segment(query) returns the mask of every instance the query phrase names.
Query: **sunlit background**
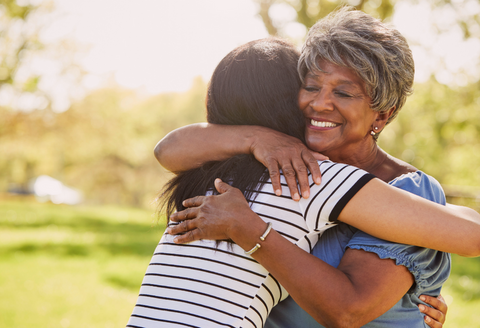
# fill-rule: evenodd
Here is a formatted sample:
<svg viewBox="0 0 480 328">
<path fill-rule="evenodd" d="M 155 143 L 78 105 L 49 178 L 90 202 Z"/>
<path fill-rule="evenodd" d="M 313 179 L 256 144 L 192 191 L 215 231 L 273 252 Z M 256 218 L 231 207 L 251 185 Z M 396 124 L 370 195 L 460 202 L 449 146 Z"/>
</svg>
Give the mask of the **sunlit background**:
<svg viewBox="0 0 480 328">
<path fill-rule="evenodd" d="M 0 259 L 0 295 L 9 295 L 0 299 L 0 327 L 115 327 L 125 325 L 150 256 L 163 228 L 163 221 L 155 218 L 153 201 L 169 175 L 153 159 L 153 147 L 166 133 L 185 124 L 204 121 L 204 99 L 208 80 L 218 62 L 237 45 L 274 34 L 286 38 L 300 47 L 309 27 L 342 3 L 348 3 L 378 18 L 388 21 L 401 31 L 408 40 L 416 62 L 415 91 L 396 121 L 383 132 L 379 143 L 387 151 L 437 178 L 443 186 L 450 201 L 480 209 L 480 2 L 476 0 L 352 0 L 348 1 L 318 0 L 0 0 Z M 447 327 L 480 327 L 480 315 L 475 310 L 480 304 L 480 263 L 475 259 L 455 258 L 456 264 L 443 294 L 450 305 Z M 23 315 L 27 307 L 33 316 Z"/>
</svg>

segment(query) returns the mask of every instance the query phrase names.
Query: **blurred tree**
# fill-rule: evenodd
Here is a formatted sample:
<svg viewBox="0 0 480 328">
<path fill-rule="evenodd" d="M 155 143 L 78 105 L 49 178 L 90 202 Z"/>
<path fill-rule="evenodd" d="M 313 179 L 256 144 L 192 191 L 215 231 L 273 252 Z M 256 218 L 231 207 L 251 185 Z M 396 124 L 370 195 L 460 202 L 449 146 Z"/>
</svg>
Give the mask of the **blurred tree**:
<svg viewBox="0 0 480 328">
<path fill-rule="evenodd" d="M 480 112 L 477 108 L 480 104 L 480 83 L 475 83 L 462 87 L 450 87 L 440 83 L 433 78 L 429 82 L 415 85 L 415 92 L 395 121 L 383 131 L 378 141 L 381 147 L 394 156 L 398 157 L 431 174 L 444 184 L 449 185 L 480 186 L 480 125 Z"/>
<path fill-rule="evenodd" d="M 399 117 L 382 134 L 378 142 L 387 152 L 408 162 L 434 176 L 442 183 L 450 185 L 480 186 L 480 113 L 478 109 L 480 102 L 480 82 L 479 84 L 480 61 L 472 60 L 467 68 L 453 72 L 446 72 L 447 60 L 451 64 L 453 59 L 444 57 L 436 61 L 437 65 L 429 81 L 415 86 L 415 93 L 407 102 Z M 425 6 L 429 7 L 430 15 L 424 18 L 436 34 L 436 42 L 442 34 L 447 35 L 448 42 L 453 43 L 450 32 L 460 30 L 460 39 L 469 40 L 478 48 L 480 36 L 480 6 L 477 0 L 427 0 L 423 1 L 413 0 L 408 1 L 386 0 L 255 0 L 258 4 L 258 12 L 269 34 L 292 38 L 288 30 L 295 24 L 303 27 L 304 34 L 296 37 L 296 41 L 301 43 L 308 29 L 318 20 L 324 17 L 340 5 L 350 5 L 380 19 L 388 21 L 392 19 L 398 5 Z M 420 42 L 413 39 L 413 45 L 425 48 L 427 59 L 443 55 L 445 44 L 440 48 L 432 42 Z M 435 77 L 445 76 L 445 72 L 450 77 L 441 81 L 461 81 L 460 86 L 441 84 Z"/>
<path fill-rule="evenodd" d="M 21 31 L 21 27 L 17 27 L 25 22 L 38 6 L 29 5 L 21 6 L 14 0 L 0 0 L 0 20 L 1 24 L 0 37 L 0 41 L 2 45 L 0 56 L 0 86 L 6 83 L 13 84 L 14 77 L 22 58 L 21 53 L 25 51 L 38 49 L 40 45 L 37 41 L 36 31 L 32 31 L 28 33 Z M 34 88 L 33 81 L 27 88 Z"/>
<path fill-rule="evenodd" d="M 8 107 L 14 110 L 19 110 L 29 112 L 34 110 L 43 109 L 58 111 L 66 110 L 70 104 L 69 93 L 73 93 L 72 89 L 78 89 L 80 79 L 83 75 L 83 71 L 76 65 L 74 53 L 78 54 L 78 47 L 66 39 L 59 38 L 55 41 L 44 42 L 45 34 L 55 21 L 53 1 L 0 0 L 0 106 Z M 61 94 L 52 89 L 65 89 Z"/>
<path fill-rule="evenodd" d="M 349 5 L 365 12 L 377 18 L 388 21 L 393 15 L 395 11 L 395 7 L 401 1 L 393 0 L 254 0 L 258 5 L 258 12 L 269 34 L 284 37 L 288 36 L 286 30 L 289 24 L 293 22 L 299 23 L 308 29 L 317 21 L 330 13 L 336 8 L 343 5 Z M 478 0 L 459 0 L 455 1 L 445 0 L 408 0 L 401 3 L 409 3 L 413 5 L 421 3 L 428 4 L 432 11 L 442 12 L 449 11 L 451 16 L 454 17 L 453 23 L 461 28 L 465 38 L 475 37 L 480 39 L 480 13 L 477 9 Z M 440 19 L 433 22 L 438 32 L 451 30 L 451 24 L 446 24 L 446 19 Z M 278 12 L 281 17 L 277 17 Z"/>
<path fill-rule="evenodd" d="M 317 21 L 327 15 L 340 5 L 349 5 L 366 12 L 375 17 L 383 19 L 389 18 L 393 14 L 394 6 L 397 0 L 351 0 L 347 1 L 329 0 L 255 0 L 259 6 L 259 14 L 269 34 L 285 37 L 285 28 L 290 22 L 283 20 L 276 19 L 274 12 L 276 8 L 283 8 L 283 12 L 290 10 L 295 12 L 295 21 L 303 25 L 308 29 Z"/>
<path fill-rule="evenodd" d="M 20 109 L 28 110 L 32 110 L 31 106 L 46 107 L 45 96 L 38 91 L 39 76 L 35 74 L 18 74 L 27 59 L 31 53 L 39 52 L 43 46 L 39 40 L 38 29 L 32 27 L 34 18 L 37 13 L 48 11 L 50 10 L 49 6 L 43 5 L 35 5 L 27 3 L 21 5 L 15 0 L 0 0 L 0 44 L 3 44 L 0 48 L 0 88 L 3 92 L 4 98 L 6 93 L 10 93 L 10 98 L 18 98 L 15 102 Z"/>
<path fill-rule="evenodd" d="M 161 170 L 153 155 L 153 148 L 160 138 L 173 129 L 191 123 L 205 121 L 204 99 L 206 91 L 206 84 L 198 78 L 188 92 L 167 94 L 141 99 L 134 92 L 115 87 L 94 91 L 82 100 L 74 103 L 70 109 L 61 113 L 35 111 L 28 113 L 0 108 L 0 175 L 0 190 L 14 187 L 18 189 L 26 189 L 30 180 L 41 174 L 49 175 L 83 191 L 88 201 L 99 203 L 119 203 L 142 206 L 152 202 L 168 176 L 166 172 Z"/>
</svg>

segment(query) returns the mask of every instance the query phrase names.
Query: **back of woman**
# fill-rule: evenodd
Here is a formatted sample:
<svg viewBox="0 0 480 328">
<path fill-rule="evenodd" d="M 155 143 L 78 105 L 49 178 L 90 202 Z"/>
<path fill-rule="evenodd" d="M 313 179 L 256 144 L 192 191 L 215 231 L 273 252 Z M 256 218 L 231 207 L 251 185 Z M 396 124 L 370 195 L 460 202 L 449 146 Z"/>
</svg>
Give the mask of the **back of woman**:
<svg viewBox="0 0 480 328">
<path fill-rule="evenodd" d="M 156 249 L 142 284 L 138 300 L 127 327 L 153 327 L 161 323 L 162 327 L 181 325 L 195 327 L 262 327 L 271 309 L 289 295 L 266 270 L 241 248 L 234 243 L 203 240 L 185 244 L 174 244 L 174 236 L 164 234 Z M 373 177 L 364 171 L 342 164 L 338 164 L 327 161 L 319 163 L 322 174 L 322 185 L 312 183 L 310 197 L 297 202 L 291 199 L 283 176 L 282 183 L 285 187 L 281 197 L 277 197 L 264 167 L 250 156 L 243 155 L 219 162 L 210 162 L 200 168 L 181 173 L 168 183 L 163 195 L 167 213 L 183 209 L 181 204 L 184 199 L 199 195 L 212 194 L 214 178 L 221 178 L 240 189 L 246 197 L 252 209 L 266 222 L 272 222 L 275 230 L 309 253 L 317 241 L 320 233 L 332 224 L 350 198 Z M 298 110 L 296 102 L 300 83 L 296 69 L 298 53 L 291 45 L 276 39 L 266 39 L 249 43 L 234 50 L 223 59 L 213 74 L 207 97 L 207 118 L 210 123 L 237 125 L 262 125 L 303 139 L 304 121 Z"/>
</svg>

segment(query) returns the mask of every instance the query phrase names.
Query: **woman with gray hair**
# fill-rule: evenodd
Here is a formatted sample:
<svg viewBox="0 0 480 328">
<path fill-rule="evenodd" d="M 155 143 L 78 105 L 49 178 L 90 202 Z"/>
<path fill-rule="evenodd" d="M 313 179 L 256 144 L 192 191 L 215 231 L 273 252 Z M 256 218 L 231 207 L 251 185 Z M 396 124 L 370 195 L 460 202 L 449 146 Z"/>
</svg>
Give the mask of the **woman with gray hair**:
<svg viewBox="0 0 480 328">
<path fill-rule="evenodd" d="M 334 161 L 359 167 L 391 185 L 444 205 L 445 196 L 438 182 L 409 164 L 387 154 L 376 143 L 379 134 L 398 113 L 411 91 L 414 72 L 412 55 L 405 40 L 398 31 L 361 12 L 343 8 L 315 24 L 309 33 L 298 65 L 303 84 L 297 101 L 306 121 L 305 137 L 308 149 L 298 140 L 264 128 L 256 127 L 228 127 L 213 125 L 197 125 L 175 131 L 162 140 L 156 148 L 157 158 L 162 165 L 173 171 L 183 171 L 210 160 L 221 160 L 236 154 L 251 153 L 269 169 L 273 187 L 277 194 L 290 192 L 291 198 L 309 197 L 309 184 L 319 183 L 319 168 L 312 152 L 320 152 Z M 171 220 L 185 222 L 169 229 L 168 233 L 190 232 L 176 237 L 178 243 L 201 239 L 229 238 L 246 250 L 257 247 L 252 256 L 268 270 L 289 292 L 292 297 L 319 323 L 328 327 L 413 327 L 441 327 L 444 320 L 443 313 L 436 313 L 426 306 L 424 300 L 437 304 L 431 296 L 436 297 L 449 274 L 450 262 L 449 254 L 428 249 L 384 241 L 368 235 L 389 227 L 382 218 L 388 215 L 384 212 L 370 214 L 378 219 L 378 229 L 361 231 L 346 225 L 340 224 L 324 233 L 310 255 L 294 246 L 273 230 L 264 241 L 257 238 L 265 231 L 265 222 L 255 213 L 251 211 L 241 194 L 225 183 L 216 183 L 219 196 L 197 197 L 185 201 L 184 205 L 190 208 L 172 215 Z M 270 327 L 320 327 L 290 300 L 278 311 L 271 315 Z M 427 313 L 440 322 L 425 322 L 421 312 Z M 408 242 L 409 236 L 399 234 L 395 240 L 399 242 Z M 282 169 L 285 180 L 280 182 L 279 169 Z M 372 194 L 372 203 L 378 202 Z M 426 239 L 433 237 L 426 232 Z M 453 241 L 460 245 L 464 241 Z"/>
</svg>

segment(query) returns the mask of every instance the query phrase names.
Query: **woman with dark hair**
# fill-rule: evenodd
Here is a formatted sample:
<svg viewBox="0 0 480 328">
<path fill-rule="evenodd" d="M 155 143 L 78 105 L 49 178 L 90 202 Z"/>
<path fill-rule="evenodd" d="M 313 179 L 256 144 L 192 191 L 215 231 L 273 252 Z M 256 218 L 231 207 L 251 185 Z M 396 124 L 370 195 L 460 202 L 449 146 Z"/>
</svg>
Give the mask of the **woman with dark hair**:
<svg viewBox="0 0 480 328">
<path fill-rule="evenodd" d="M 412 246 L 390 243 L 373 237 L 471 256 L 479 256 L 479 234 L 478 213 L 464 209 L 439 206 L 411 194 L 415 194 L 445 205 L 445 197 L 437 181 L 411 166 L 386 154 L 375 144 L 378 134 L 403 105 L 413 82 L 413 61 L 405 40 L 397 31 L 363 13 L 341 10 L 312 28 L 303 51 L 305 66 L 300 65 L 304 85 L 299 97 L 299 104 L 307 122 L 307 143 L 313 150 L 322 151 L 332 159 L 356 165 L 380 178 L 363 182 L 371 177 L 365 174 L 354 185 L 360 182 L 360 188 L 349 188 L 333 206 L 326 220 L 322 222 L 323 204 L 312 210 L 320 214 L 320 220 L 304 221 L 317 232 L 323 231 L 329 223 L 346 222 L 367 233 L 340 225 L 337 236 L 328 240 L 341 243 L 337 257 L 330 262 L 335 268 L 294 246 L 276 227 L 281 225 L 280 217 L 269 216 L 264 210 L 284 205 L 257 201 L 265 189 L 257 189 L 254 202 L 249 198 L 250 206 L 236 189 L 217 180 L 216 187 L 221 194 L 213 197 L 198 196 L 182 203 L 190 209 L 171 215 L 172 221 L 182 223 L 168 228 L 169 233 L 185 233 L 175 238 L 176 243 L 202 239 L 231 239 L 267 268 L 309 314 L 325 326 L 357 327 L 368 323 L 367 327 L 424 327 L 422 312 L 429 314 L 440 322 L 427 322 L 432 327 L 441 326 L 445 316 L 424 307 L 423 292 L 436 297 L 448 275 L 450 259 L 448 254 Z M 312 206 L 318 205 L 314 200 L 323 187 L 330 184 L 330 169 L 324 170 L 325 161 L 316 167 L 304 146 L 291 138 L 263 128 L 247 127 L 198 126 L 193 128 L 199 141 L 187 144 L 193 130 L 185 129 L 167 137 L 161 144 L 160 162 L 177 171 L 194 166 L 205 159 L 222 160 L 233 154 L 252 153 L 262 147 L 255 143 L 265 143 L 262 160 L 271 170 L 272 179 L 268 195 L 279 194 L 279 176 L 283 184 L 287 183 L 294 199 L 300 199 L 296 183 L 291 183 L 293 167 L 305 174 L 307 166 L 312 173 L 308 178 L 298 175 L 301 193 L 300 208 L 306 200 Z M 295 146 L 301 155 L 293 159 L 273 156 L 267 149 L 272 145 L 281 150 L 284 142 Z M 293 318 L 291 325 L 283 323 L 284 327 L 298 326 L 305 327 L 303 319 Z M 321 169 L 323 180 L 319 190 L 315 183 Z M 272 220 L 275 224 L 275 230 L 264 223 Z M 330 200 L 328 193 L 316 200 Z M 283 168 L 284 176 L 278 174 L 278 164 Z M 380 179 L 397 187 L 393 188 L 381 183 Z M 322 235 L 320 246 L 334 247 L 330 244 L 324 244 Z M 175 149 L 175 157 L 164 148 Z M 309 206 L 303 214 L 311 214 Z"/>
<path fill-rule="evenodd" d="M 138 300 L 128 325 L 134 327 L 181 325 L 207 327 L 222 325 L 234 327 L 263 326 L 271 308 L 287 296 L 286 292 L 264 267 L 252 259 L 250 254 L 255 252 L 255 247 L 246 254 L 239 246 L 227 242 L 197 241 L 184 246 L 174 243 L 173 237 L 165 233 L 156 250 L 144 279 Z M 358 195 L 372 177 L 364 171 L 348 166 L 327 161 L 320 164 L 323 175 L 322 184 L 311 186 L 311 197 L 296 202 L 289 197 L 277 197 L 264 166 L 254 160 L 253 155 L 240 155 L 226 160 L 207 163 L 198 168 L 180 173 L 168 183 L 162 198 L 168 213 L 183 209 L 182 200 L 193 196 L 208 194 L 214 190 L 213 179 L 218 176 L 240 189 L 257 212 L 262 212 L 266 222 L 275 221 L 275 230 L 285 238 L 305 251 L 310 252 L 317 241 L 320 233 L 330 226 L 330 221 L 335 221 L 339 214 L 352 198 L 361 203 L 367 193 L 358 199 Z M 297 51 L 287 43 L 274 39 L 251 42 L 234 50 L 223 59 L 215 71 L 209 86 L 207 102 L 207 115 L 209 122 L 219 124 L 258 124 L 303 139 L 304 121 L 296 110 L 297 94 L 300 83 L 295 67 L 298 57 Z M 394 188 L 390 188 L 382 194 L 389 195 Z M 369 206 L 360 205 L 365 209 Z"/>
<path fill-rule="evenodd" d="M 141 287 L 139 298 L 127 327 L 147 327 L 159 324 L 163 327 L 180 325 L 206 327 L 224 326 L 233 327 L 263 327 L 269 311 L 289 294 L 278 283 L 265 269 L 238 246 L 229 242 L 199 241 L 185 245 L 174 244 L 172 235 L 165 234 L 157 247 Z M 207 163 L 198 168 L 182 172 L 169 181 L 161 198 L 168 214 L 183 209 L 182 201 L 193 196 L 209 194 L 214 190 L 213 179 L 218 176 L 241 190 L 255 208 L 264 208 L 270 217 L 284 222 L 275 228 L 293 243 L 310 253 L 321 231 L 327 228 L 328 220 L 334 218 L 356 192 L 373 177 L 363 171 L 344 165 L 324 161 L 322 168 L 324 175 L 322 185 L 313 186 L 311 190 L 324 200 L 319 202 L 315 197 L 297 202 L 289 198 L 279 198 L 274 193 L 264 166 L 254 159 L 253 155 L 240 155 L 221 161 Z M 300 80 L 295 68 L 300 54 L 289 44 L 277 39 L 265 39 L 251 42 L 232 51 L 220 62 L 212 76 L 207 95 L 207 118 L 210 123 L 229 125 L 260 125 L 303 139 L 304 122 L 299 113 L 295 111 Z"/>
</svg>

